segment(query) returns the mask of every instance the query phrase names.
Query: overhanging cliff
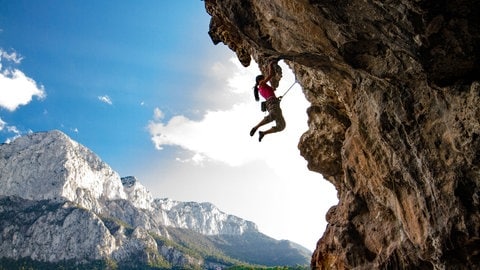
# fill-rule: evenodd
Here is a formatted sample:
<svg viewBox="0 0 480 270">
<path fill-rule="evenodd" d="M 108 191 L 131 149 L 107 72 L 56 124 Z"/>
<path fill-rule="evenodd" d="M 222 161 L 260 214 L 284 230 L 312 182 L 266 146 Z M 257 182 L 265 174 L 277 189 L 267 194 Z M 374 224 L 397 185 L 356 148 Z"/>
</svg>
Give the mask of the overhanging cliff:
<svg viewBox="0 0 480 270">
<path fill-rule="evenodd" d="M 307 161 L 309 169 L 320 173 L 337 188 L 340 203 L 327 213 L 328 226 L 312 257 L 312 269 L 342 269 L 346 268 L 369 269 L 467 269 L 480 267 L 480 48 L 480 2 L 473 0 L 412 1 L 332 0 L 205 0 L 206 11 L 212 16 L 209 34 L 215 44 L 222 42 L 235 52 L 243 65 L 248 66 L 254 60 L 263 71 L 271 59 L 284 59 L 294 72 L 311 106 L 307 111 L 309 118 L 309 130 L 300 138 L 299 149 Z M 276 67 L 275 85 L 281 77 L 281 69 Z"/>
</svg>

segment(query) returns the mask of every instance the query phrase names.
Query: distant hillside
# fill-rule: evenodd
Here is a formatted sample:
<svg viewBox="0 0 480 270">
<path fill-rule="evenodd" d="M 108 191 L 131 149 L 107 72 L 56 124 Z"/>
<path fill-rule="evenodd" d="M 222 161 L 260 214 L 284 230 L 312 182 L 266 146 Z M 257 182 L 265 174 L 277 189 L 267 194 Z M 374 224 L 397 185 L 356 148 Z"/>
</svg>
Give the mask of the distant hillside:
<svg viewBox="0 0 480 270">
<path fill-rule="evenodd" d="M 18 266 L 31 266 L 35 269 L 50 269 L 54 268 L 71 269 L 157 269 L 185 268 L 190 269 L 222 269 L 237 265 L 275 266 L 280 265 L 309 265 L 310 251 L 289 241 L 278 241 L 260 233 L 254 223 L 224 213 L 210 203 L 180 202 L 169 199 L 153 199 L 148 191 L 133 176 L 122 178 L 92 152 L 58 131 L 31 134 L 17 139 L 11 143 L 0 145 L 0 245 L 0 269 L 14 269 Z"/>
</svg>

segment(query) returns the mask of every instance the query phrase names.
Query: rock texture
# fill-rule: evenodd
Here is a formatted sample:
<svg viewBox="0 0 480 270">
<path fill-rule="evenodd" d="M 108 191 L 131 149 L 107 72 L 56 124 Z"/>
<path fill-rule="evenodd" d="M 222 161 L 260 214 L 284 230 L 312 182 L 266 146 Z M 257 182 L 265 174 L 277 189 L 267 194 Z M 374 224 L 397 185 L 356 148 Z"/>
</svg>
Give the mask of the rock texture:
<svg viewBox="0 0 480 270">
<path fill-rule="evenodd" d="M 151 229 L 159 225 L 191 229 L 203 234 L 239 234 L 251 230 L 256 231 L 258 227 L 253 223 L 224 213 L 214 206 L 207 203 L 200 204 L 193 202 L 188 203 L 180 202 L 169 199 L 153 199 L 149 191 L 132 176 L 122 178 L 115 172 L 94 153 L 85 147 L 72 140 L 59 130 L 49 132 L 35 133 L 19 138 L 12 143 L 2 145 L 0 149 L 0 182 L 3 186 L 0 190 L 0 196 L 17 196 L 31 201 L 51 200 L 61 202 L 72 202 L 81 207 L 99 214 L 108 215 L 126 221 L 130 224 Z"/>
<path fill-rule="evenodd" d="M 52 264 L 42 268 L 66 268 L 61 262 L 73 262 L 68 264 L 74 270 L 77 264 L 83 264 L 85 268 L 101 268 L 109 265 L 95 265 L 95 262 L 113 262 L 126 269 L 164 268 L 216 269 L 242 263 L 249 263 L 269 265 L 303 264 L 308 261 L 309 251 L 286 241 L 278 241 L 260 233 L 254 223 L 225 213 L 209 203 L 180 202 L 169 199 L 153 199 L 149 191 L 132 176 L 122 178 L 90 150 L 74 141 L 60 131 L 32 133 L 7 144 L 0 145 L 0 267 L 6 258 L 14 262 L 5 267 L 16 268 L 23 264 L 22 260 Z M 284 252 L 294 255 L 287 260 L 263 255 Z M 254 247 L 258 246 L 268 247 L 261 251 Z"/>
<path fill-rule="evenodd" d="M 275 0 L 269 1 L 205 0 L 206 11 L 211 15 L 209 34 L 215 44 L 222 42 L 235 52 L 243 65 L 247 66 L 254 60 L 263 71 L 271 60 L 284 59 L 293 71 L 311 105 L 308 110 L 309 130 L 300 138 L 299 147 L 301 154 L 308 162 L 309 169 L 320 173 L 337 188 L 339 201 L 327 214 L 328 226 L 313 255 L 311 264 L 313 269 L 480 269 L 480 50 L 480 2 L 472 0 L 412 1 L 404 0 L 381 1 L 361 0 L 336 1 L 324 0 Z M 273 84 L 277 85 L 282 72 L 277 65 Z"/>
<path fill-rule="evenodd" d="M 254 223 L 242 219 L 235 216 L 226 214 L 210 203 L 183 202 L 175 201 L 167 198 L 165 199 L 159 199 L 155 200 L 154 215 L 159 218 L 160 222 L 168 226 L 179 228 L 190 229 L 205 235 L 217 235 L 221 234 L 234 235 L 241 235 L 246 232 L 257 231 L 257 227 Z"/>
<path fill-rule="evenodd" d="M 2 187 L 0 194 L 6 196 L 19 194 L 23 198 L 31 200 L 67 200 L 75 202 L 88 209 L 92 209 L 98 212 L 102 211 L 101 201 L 121 199 L 127 199 L 122 184 L 119 180 L 120 176 L 88 149 L 73 141 L 64 134 L 57 131 L 50 133 L 38 133 L 18 138 L 15 143 L 2 145 L 0 156 L 0 180 Z"/>
</svg>

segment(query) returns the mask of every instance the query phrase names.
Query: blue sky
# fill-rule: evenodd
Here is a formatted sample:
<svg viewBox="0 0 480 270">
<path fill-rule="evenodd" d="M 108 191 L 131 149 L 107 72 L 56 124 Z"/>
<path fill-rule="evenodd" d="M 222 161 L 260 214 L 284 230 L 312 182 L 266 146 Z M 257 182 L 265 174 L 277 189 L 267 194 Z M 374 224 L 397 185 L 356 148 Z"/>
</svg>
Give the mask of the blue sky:
<svg viewBox="0 0 480 270">
<path fill-rule="evenodd" d="M 264 116 L 253 98 L 251 88 L 259 71 L 254 62 L 247 68 L 242 67 L 231 51 L 224 45 L 214 46 L 208 35 L 209 16 L 205 11 L 203 1 L 60 1 L 17 1 L 0 0 L 0 142 L 8 142 L 26 133 L 56 129 L 63 131 L 73 139 L 90 148 L 122 176 L 134 175 L 157 197 L 165 197 L 185 201 L 212 202 L 222 210 L 257 223 L 261 231 L 275 238 L 292 240 L 313 250 L 326 225 L 324 216 L 329 207 L 336 203 L 336 191 L 318 174 L 309 172 L 297 148 L 299 138 L 307 129 L 306 109 L 308 105 L 297 84 L 288 94 L 282 103 L 288 129 L 280 133 L 269 135 L 260 143 L 248 135 L 249 129 Z M 296 80 L 283 63 L 284 76 L 278 91 L 282 93 Z"/>
</svg>

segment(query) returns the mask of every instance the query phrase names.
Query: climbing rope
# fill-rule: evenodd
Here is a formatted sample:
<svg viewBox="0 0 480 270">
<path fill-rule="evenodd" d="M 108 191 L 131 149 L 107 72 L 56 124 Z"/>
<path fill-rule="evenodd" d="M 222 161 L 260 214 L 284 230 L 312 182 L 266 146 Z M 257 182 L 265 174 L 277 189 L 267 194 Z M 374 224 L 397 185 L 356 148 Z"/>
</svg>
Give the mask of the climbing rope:
<svg viewBox="0 0 480 270">
<path fill-rule="evenodd" d="M 279 100 L 281 100 L 291 89 L 298 81 L 295 79 L 294 83 L 287 89 L 283 95 L 279 96 Z"/>
</svg>

